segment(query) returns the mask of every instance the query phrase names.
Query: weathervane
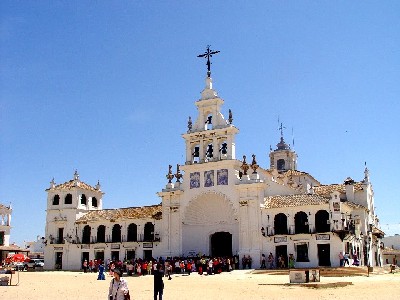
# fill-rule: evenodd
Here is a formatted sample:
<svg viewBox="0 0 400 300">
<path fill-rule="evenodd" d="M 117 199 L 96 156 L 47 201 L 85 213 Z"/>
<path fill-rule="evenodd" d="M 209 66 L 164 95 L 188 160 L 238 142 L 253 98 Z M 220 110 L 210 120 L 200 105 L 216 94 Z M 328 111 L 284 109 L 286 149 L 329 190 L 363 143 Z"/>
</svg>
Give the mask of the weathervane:
<svg viewBox="0 0 400 300">
<path fill-rule="evenodd" d="M 282 138 L 283 136 L 283 129 L 286 129 L 286 127 L 284 127 L 282 123 L 280 123 L 280 127 L 277 129 L 280 130 L 281 136 Z"/>
<path fill-rule="evenodd" d="M 211 78 L 211 66 L 210 57 L 213 57 L 211 56 L 218 53 L 221 51 L 216 51 L 210 50 L 210 45 L 208 45 L 205 53 L 197 56 L 202 58 L 203 57 L 207 58 L 207 64 L 206 62 L 207 68 L 207 77 Z"/>
</svg>

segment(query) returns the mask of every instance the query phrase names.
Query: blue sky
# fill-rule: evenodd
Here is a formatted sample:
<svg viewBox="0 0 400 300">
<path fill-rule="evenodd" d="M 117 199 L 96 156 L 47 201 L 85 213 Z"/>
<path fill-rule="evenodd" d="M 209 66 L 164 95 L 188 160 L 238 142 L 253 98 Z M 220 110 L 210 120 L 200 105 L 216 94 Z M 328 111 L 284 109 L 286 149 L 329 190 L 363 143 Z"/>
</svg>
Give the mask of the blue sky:
<svg viewBox="0 0 400 300">
<path fill-rule="evenodd" d="M 46 190 L 53 176 L 57 184 L 70 180 L 76 168 L 82 180 L 91 185 L 101 181 L 105 208 L 139 206 L 160 203 L 156 193 L 164 187 L 168 164 L 184 163 L 185 148 L 181 134 L 187 131 L 187 116 L 197 117 L 194 103 L 200 96 L 206 74 L 205 62 L 197 57 L 210 44 L 212 49 L 221 51 L 212 61 L 214 87 L 225 101 L 223 114 L 232 109 L 235 124 L 240 130 L 237 140 L 237 156 L 256 154 L 258 163 L 266 169 L 269 165 L 269 145 L 275 146 L 279 139 L 278 118 L 284 123 L 286 140 L 291 143 L 293 127 L 299 169 L 311 174 L 323 184 L 340 183 L 349 176 L 358 181 L 363 179 L 364 162 L 367 162 L 375 192 L 375 202 L 383 229 L 389 234 L 400 233 L 399 177 L 400 157 L 397 152 L 400 147 L 398 116 L 400 112 L 400 32 L 400 1 L 66 1 L 0 1 L 0 203 L 13 205 L 11 241 L 21 244 L 45 233 Z"/>
</svg>

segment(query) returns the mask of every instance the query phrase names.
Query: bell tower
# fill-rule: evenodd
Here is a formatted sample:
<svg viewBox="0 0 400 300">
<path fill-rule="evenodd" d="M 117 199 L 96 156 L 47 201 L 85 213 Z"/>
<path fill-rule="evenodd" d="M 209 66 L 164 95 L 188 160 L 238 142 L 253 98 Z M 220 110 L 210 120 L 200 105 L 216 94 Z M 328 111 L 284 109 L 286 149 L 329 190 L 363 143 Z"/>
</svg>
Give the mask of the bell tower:
<svg viewBox="0 0 400 300">
<path fill-rule="evenodd" d="M 283 134 L 283 126 L 281 122 L 279 129 L 281 133 L 281 137 L 276 149 L 274 150 L 270 149 L 270 169 L 275 169 L 279 172 L 284 172 L 290 170 L 297 170 L 297 155 L 295 151 L 291 149 L 289 145 L 284 141 Z"/>
<path fill-rule="evenodd" d="M 239 130 L 231 124 L 233 120 L 231 110 L 229 110 L 229 117 L 226 121 L 221 112 L 221 107 L 225 101 L 218 97 L 217 93 L 212 87 L 212 79 L 207 76 L 205 89 L 201 92 L 201 98 L 195 104 L 199 113 L 194 124 L 189 116 L 188 125 L 188 129 L 187 133 L 182 135 L 186 142 L 186 165 L 216 161 L 228 159 L 235 159 L 235 136 Z"/>
<path fill-rule="evenodd" d="M 211 65 L 210 58 L 220 52 L 211 50 L 208 45 L 206 52 L 197 57 L 207 58 L 207 76 L 205 82 L 205 87 L 201 93 L 201 98 L 195 102 L 198 111 L 198 115 L 194 125 L 190 116 L 188 120 L 188 132 L 182 135 L 186 142 L 186 158 L 185 165 L 189 165 L 199 163 L 204 163 L 229 159 L 235 159 L 235 136 L 239 130 L 232 124 L 233 120 L 232 113 L 230 109 L 228 120 L 225 119 L 221 112 L 221 108 L 224 102 L 213 88 L 211 74 Z"/>
</svg>

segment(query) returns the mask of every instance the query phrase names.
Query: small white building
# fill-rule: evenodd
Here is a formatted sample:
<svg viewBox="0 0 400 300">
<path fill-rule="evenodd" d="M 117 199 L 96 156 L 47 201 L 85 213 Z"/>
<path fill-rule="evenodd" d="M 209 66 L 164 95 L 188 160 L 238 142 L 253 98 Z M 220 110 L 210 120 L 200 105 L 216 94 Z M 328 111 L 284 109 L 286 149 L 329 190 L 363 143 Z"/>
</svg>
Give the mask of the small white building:
<svg viewBox="0 0 400 300">
<path fill-rule="evenodd" d="M 194 124 L 189 116 L 186 132 L 182 136 L 185 141 L 185 160 L 176 166 L 175 171 L 171 165 L 167 174 L 168 184 L 158 193 L 162 204 L 152 206 L 109 209 L 102 209 L 103 194 L 99 183 L 93 187 L 81 181 L 76 171 L 72 180 L 56 185 L 53 179 L 48 190 L 46 228 L 45 268 L 78 270 L 85 259 L 120 259 L 203 255 L 215 256 L 250 255 L 253 259 L 253 267 L 259 267 L 261 255 L 272 253 L 274 257 L 294 255 L 298 267 L 339 266 L 339 252 L 349 253 L 350 257 L 357 255 L 363 265 L 381 265 L 381 239 L 383 235 L 375 215 L 374 196 L 368 170 L 365 166 L 363 179 L 357 182 L 348 177 L 343 183 L 324 185 L 308 173 L 297 170 L 297 154 L 284 142 L 283 131 L 276 149 L 269 150 L 270 165 L 262 167 L 257 164 L 255 154 L 249 162 L 246 157 L 237 160 L 235 137 L 240 131 L 233 123 L 232 111 L 226 119 L 221 111 L 224 102 L 213 88 L 211 76 L 207 76 L 205 87 L 195 105 L 198 111 Z"/>
<path fill-rule="evenodd" d="M 31 258 L 42 258 L 44 257 L 44 253 L 45 243 L 44 244 L 45 238 L 43 237 L 41 237 L 38 235 L 35 241 L 31 241 L 25 242 L 25 247 L 28 251 L 29 250 L 28 256 Z"/>
<path fill-rule="evenodd" d="M 14 244 L 10 244 L 11 226 L 11 221 L 12 209 L 11 205 L 7 206 L 0 203 L 0 265 L 6 259 L 9 254 L 18 253 L 23 253 L 27 252 L 27 251 Z"/>
</svg>

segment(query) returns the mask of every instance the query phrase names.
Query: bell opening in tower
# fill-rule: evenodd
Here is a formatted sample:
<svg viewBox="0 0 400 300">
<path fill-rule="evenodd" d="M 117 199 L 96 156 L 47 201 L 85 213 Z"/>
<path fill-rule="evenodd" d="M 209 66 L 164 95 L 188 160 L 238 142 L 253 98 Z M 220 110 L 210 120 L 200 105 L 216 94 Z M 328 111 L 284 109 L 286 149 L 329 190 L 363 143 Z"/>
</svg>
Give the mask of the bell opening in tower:
<svg viewBox="0 0 400 300">
<path fill-rule="evenodd" d="M 226 141 L 224 141 L 220 144 L 219 153 L 220 151 L 219 155 L 220 153 L 220 159 L 226 159 L 227 157 L 228 150 L 228 146 Z"/>
<path fill-rule="evenodd" d="M 212 114 L 208 115 L 206 120 L 205 123 L 205 130 L 211 130 L 213 129 L 212 120 L 212 115 L 210 115 Z"/>
<path fill-rule="evenodd" d="M 285 160 L 283 159 L 279 159 L 277 162 L 277 170 L 280 171 L 285 171 Z"/>
<path fill-rule="evenodd" d="M 194 147 L 192 153 L 192 163 L 199 163 L 200 161 L 200 148 L 198 145 Z"/>
</svg>

